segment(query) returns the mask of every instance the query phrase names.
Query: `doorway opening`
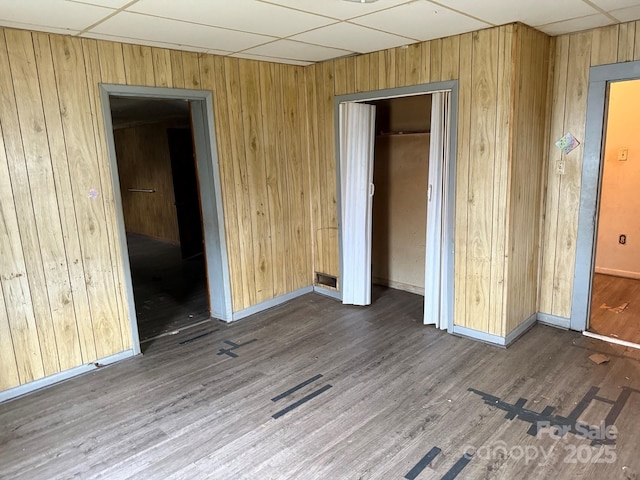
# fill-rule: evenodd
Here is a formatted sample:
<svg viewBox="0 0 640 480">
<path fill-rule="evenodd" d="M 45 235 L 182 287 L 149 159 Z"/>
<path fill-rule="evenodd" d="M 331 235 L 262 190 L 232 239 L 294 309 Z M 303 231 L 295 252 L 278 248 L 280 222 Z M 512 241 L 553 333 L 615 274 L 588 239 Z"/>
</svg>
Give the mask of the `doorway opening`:
<svg viewBox="0 0 640 480">
<path fill-rule="evenodd" d="M 231 301 L 218 164 L 211 92 L 113 85 L 101 85 L 101 95 L 111 168 L 129 316 L 135 353 L 142 353 L 142 346 L 156 339 L 215 319 L 232 321 Z"/>
<path fill-rule="evenodd" d="M 371 303 L 371 284 L 377 283 L 424 295 L 424 324 L 433 324 L 442 329 L 452 329 L 453 279 L 453 203 L 455 184 L 455 121 L 457 106 L 457 82 L 453 81 L 336 97 L 336 124 L 338 128 L 338 205 L 341 216 L 339 227 L 342 302 L 346 304 L 367 305 Z"/>
<path fill-rule="evenodd" d="M 637 193 L 640 182 L 640 138 L 637 133 L 640 129 L 640 80 L 628 80 L 610 83 L 609 87 L 602 155 L 602 168 L 596 239 L 594 270 L 588 331 L 594 334 L 620 341 L 636 344 L 640 348 L 640 259 L 640 198 Z"/>
<path fill-rule="evenodd" d="M 189 102 L 185 100 L 155 99 L 113 96 L 110 103 L 122 206 L 140 340 L 143 345 L 162 335 L 192 327 L 210 318 L 199 191 L 191 125 Z"/>
</svg>

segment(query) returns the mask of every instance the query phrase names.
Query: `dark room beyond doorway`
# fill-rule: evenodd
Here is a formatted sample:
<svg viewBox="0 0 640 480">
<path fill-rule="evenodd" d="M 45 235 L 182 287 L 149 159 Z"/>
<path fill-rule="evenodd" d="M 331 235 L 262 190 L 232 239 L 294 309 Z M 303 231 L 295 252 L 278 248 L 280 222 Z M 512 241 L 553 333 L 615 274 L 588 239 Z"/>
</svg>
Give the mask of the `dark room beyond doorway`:
<svg viewBox="0 0 640 480">
<path fill-rule="evenodd" d="M 209 320 L 210 315 L 197 170 L 188 101 L 179 100 L 164 100 L 111 97 L 111 103 L 115 146 L 120 186 L 139 336 L 142 347 L 158 336 L 171 334 Z"/>
</svg>

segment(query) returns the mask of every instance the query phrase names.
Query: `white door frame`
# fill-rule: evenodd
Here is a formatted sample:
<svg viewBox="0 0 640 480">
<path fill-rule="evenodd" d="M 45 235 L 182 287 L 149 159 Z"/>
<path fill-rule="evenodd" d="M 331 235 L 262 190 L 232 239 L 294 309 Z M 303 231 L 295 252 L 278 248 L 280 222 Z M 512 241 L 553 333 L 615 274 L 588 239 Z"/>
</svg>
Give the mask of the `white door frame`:
<svg viewBox="0 0 640 480">
<path fill-rule="evenodd" d="M 100 91 L 110 167 L 118 229 L 117 234 L 121 249 L 126 293 L 127 306 L 130 322 L 134 355 L 141 352 L 126 235 L 113 131 L 110 102 L 110 96 L 142 98 L 185 100 L 190 102 L 195 151 L 198 167 L 198 177 L 205 249 L 210 309 L 211 316 L 226 321 L 232 321 L 232 307 L 220 177 L 216 144 L 212 97 L 212 92 L 182 89 L 101 84 Z"/>
<path fill-rule="evenodd" d="M 337 207 L 338 212 L 342 212 L 341 190 L 340 153 L 340 127 L 339 104 L 347 102 L 361 102 L 429 94 L 444 91 L 450 91 L 450 121 L 451 125 L 449 141 L 449 163 L 444 166 L 443 173 L 447 181 L 443 198 L 447 199 L 446 205 L 443 202 L 443 243 L 442 247 L 443 257 L 442 267 L 446 283 L 442 287 L 443 291 L 442 318 L 449 332 L 453 332 L 454 278 L 454 236 L 455 214 L 455 178 L 457 135 L 458 96 L 458 80 L 438 82 L 413 86 L 364 92 L 361 93 L 335 96 L 334 109 L 336 148 L 335 154 L 336 162 Z M 340 215 L 338 215 L 338 227 L 340 279 L 343 275 L 342 230 Z M 342 299 L 341 284 L 338 297 Z"/>
<path fill-rule="evenodd" d="M 602 178 L 605 119 L 607 111 L 609 84 L 615 82 L 640 79 L 640 61 L 591 67 L 588 92 L 586 125 L 585 134 L 577 238 L 570 329 L 580 331 L 587 331 L 589 324 L 590 308 L 595 259 L 597 227 Z"/>
</svg>

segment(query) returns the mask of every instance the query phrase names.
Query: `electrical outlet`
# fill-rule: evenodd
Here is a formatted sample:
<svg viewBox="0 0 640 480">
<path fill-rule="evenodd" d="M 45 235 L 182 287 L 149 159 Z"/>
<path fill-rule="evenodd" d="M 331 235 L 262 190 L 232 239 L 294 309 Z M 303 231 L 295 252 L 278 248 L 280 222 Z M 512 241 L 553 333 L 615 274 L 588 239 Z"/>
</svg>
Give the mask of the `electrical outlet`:
<svg viewBox="0 0 640 480">
<path fill-rule="evenodd" d="M 556 172 L 560 175 L 564 175 L 565 173 L 565 161 L 563 160 L 559 160 L 557 161 Z"/>
</svg>

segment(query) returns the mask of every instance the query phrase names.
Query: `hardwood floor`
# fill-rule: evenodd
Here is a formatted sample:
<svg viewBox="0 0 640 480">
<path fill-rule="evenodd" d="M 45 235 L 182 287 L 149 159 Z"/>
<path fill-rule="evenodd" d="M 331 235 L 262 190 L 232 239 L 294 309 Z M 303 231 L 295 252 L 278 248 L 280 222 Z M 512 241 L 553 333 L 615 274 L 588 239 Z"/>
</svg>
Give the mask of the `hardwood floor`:
<svg viewBox="0 0 640 480">
<path fill-rule="evenodd" d="M 628 341 L 633 343 L 640 344 L 640 280 L 612 276 L 595 273 L 593 282 L 590 323 L 589 330 L 595 333 Z M 620 313 L 607 309 L 600 308 L 603 304 L 615 308 L 628 302 L 627 308 Z"/>
<path fill-rule="evenodd" d="M 127 239 L 136 307 L 139 335 L 142 342 L 164 333 L 180 330 L 209 318 L 209 309 L 205 263 L 202 255 L 190 259 L 182 260 L 180 246 L 129 233 Z M 143 351 L 149 346 L 144 342 Z"/>
<path fill-rule="evenodd" d="M 347 306 L 313 293 L 231 325 L 213 322 L 153 342 L 147 353 L 0 405 L 0 478 L 41 479 L 73 478 L 90 479 L 360 479 L 443 478 L 457 464 L 461 471 L 457 478 L 549 479 L 578 478 L 635 479 L 640 471 L 640 390 L 640 369 L 640 353 L 549 327 L 537 326 L 506 350 L 450 335 L 422 324 L 422 296 L 376 287 L 375 304 L 366 308 Z M 589 440 L 572 433 L 554 439 L 544 429 L 538 437 L 528 434 L 537 412 L 564 425 L 578 419 L 598 426 L 611 411 L 620 414 L 611 422 L 620 430 L 614 446 L 592 446 Z M 587 358 L 596 350 L 608 354 L 610 362 L 598 366 Z M 593 401 L 581 401 L 593 386 L 599 389 Z M 616 400 L 630 394 L 616 408 L 602 399 Z M 550 453 L 545 465 L 541 450 Z M 611 457 L 614 463 L 595 463 Z M 475 451 L 466 461 L 463 454 Z"/>
</svg>

